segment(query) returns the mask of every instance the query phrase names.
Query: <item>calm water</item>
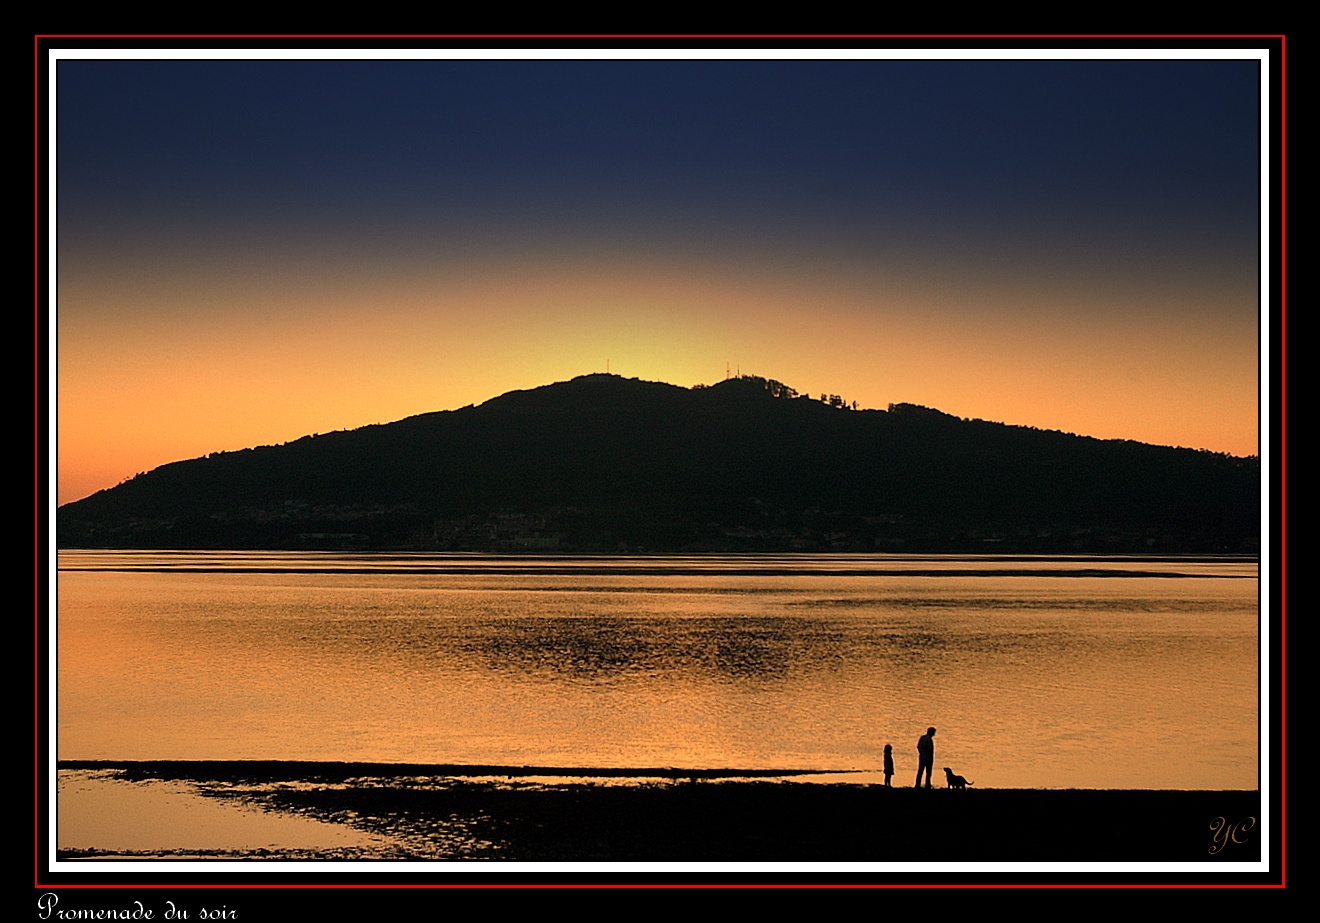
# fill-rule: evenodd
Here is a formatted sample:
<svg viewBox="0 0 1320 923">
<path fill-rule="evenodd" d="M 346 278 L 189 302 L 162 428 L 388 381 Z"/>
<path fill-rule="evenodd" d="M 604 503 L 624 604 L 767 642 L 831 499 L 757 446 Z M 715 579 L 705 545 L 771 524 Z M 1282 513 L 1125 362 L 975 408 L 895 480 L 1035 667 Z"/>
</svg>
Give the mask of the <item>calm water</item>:
<svg viewBox="0 0 1320 923">
<path fill-rule="evenodd" d="M 893 743 L 899 784 L 912 784 L 917 736 L 936 725 L 936 768 L 949 765 L 981 787 L 1257 788 L 1259 644 L 1258 565 L 1236 560 L 862 556 L 587 558 L 262 553 L 60 552 L 57 592 L 57 740 L 60 759 L 315 759 L 586 767 L 783 768 L 863 770 L 844 781 L 876 781 L 884 743 Z"/>
</svg>

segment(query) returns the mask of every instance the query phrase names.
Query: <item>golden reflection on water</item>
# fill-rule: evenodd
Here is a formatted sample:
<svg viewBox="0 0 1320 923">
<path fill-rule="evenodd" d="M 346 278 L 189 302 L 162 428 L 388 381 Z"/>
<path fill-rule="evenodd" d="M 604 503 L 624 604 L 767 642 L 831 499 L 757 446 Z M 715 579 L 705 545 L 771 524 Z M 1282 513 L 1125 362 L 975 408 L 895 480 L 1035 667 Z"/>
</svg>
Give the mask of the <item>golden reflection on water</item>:
<svg viewBox="0 0 1320 923">
<path fill-rule="evenodd" d="M 375 853 L 386 851 L 392 844 L 384 837 L 336 824 L 204 798 L 191 787 L 182 783 L 117 781 L 108 773 L 89 771 L 61 771 L 57 785 L 57 845 L 62 850 L 94 850 L 116 854 L 187 855 L 212 852 L 250 854 L 265 850 L 305 850 L 325 854 L 370 850 Z"/>
<path fill-rule="evenodd" d="M 986 787 L 1095 788 L 1255 788 L 1257 784 L 1258 592 L 1255 563 L 1229 560 L 1064 559 L 811 556 L 644 559 L 488 558 L 465 556 L 100 553 L 61 553 L 58 587 L 58 756 L 63 759 L 309 759 L 504 765 L 824 769 L 876 770 L 885 743 L 894 745 L 897 784 L 912 784 L 916 739 L 928 724 L 937 725 L 936 760 Z"/>
</svg>

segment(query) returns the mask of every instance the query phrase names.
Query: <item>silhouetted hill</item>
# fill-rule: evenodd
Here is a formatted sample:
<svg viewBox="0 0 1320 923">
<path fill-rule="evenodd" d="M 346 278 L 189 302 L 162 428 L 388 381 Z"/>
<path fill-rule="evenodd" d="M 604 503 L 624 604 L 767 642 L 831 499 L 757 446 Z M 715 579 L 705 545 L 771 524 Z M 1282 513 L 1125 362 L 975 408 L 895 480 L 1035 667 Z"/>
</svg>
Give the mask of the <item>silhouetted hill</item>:
<svg viewBox="0 0 1320 923">
<path fill-rule="evenodd" d="M 481 405 L 170 464 L 57 510 L 60 547 L 295 548 L 617 551 L 787 550 L 1256 552 L 1259 538 L 1259 460 L 1090 437 L 957 418 L 912 404 L 859 412 L 802 397 L 776 382 L 747 376 L 693 389 L 598 374 L 494 398 Z"/>
</svg>

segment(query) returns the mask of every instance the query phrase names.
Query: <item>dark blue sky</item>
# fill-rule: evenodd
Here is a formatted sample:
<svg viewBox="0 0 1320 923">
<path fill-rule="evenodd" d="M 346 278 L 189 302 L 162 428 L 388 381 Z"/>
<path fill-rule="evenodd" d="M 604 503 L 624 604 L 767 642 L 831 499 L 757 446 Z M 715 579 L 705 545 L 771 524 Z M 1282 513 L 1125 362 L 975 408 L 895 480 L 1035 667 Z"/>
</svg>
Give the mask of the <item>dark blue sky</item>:
<svg viewBox="0 0 1320 923">
<path fill-rule="evenodd" d="M 1157 223 L 1177 223 L 1188 213 L 1236 227 L 1256 214 L 1259 90 L 1252 61 L 555 61 L 549 62 L 67 61 L 59 66 L 60 181 L 76 214 L 123 215 L 124 205 L 245 211 L 280 204 L 290 208 L 403 209 L 424 218 L 433 207 L 484 210 L 496 203 L 557 209 L 692 211 L 726 208 L 830 215 L 866 225 L 868 209 L 1024 216 L 1074 209 L 1144 213 Z"/>
</svg>

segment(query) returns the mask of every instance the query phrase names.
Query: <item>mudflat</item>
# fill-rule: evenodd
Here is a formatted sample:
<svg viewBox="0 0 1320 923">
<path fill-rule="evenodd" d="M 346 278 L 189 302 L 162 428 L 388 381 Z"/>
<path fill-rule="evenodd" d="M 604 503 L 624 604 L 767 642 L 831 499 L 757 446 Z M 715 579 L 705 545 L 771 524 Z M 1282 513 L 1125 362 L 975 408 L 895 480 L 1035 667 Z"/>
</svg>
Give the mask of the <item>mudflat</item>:
<svg viewBox="0 0 1320 923">
<path fill-rule="evenodd" d="M 125 782 L 185 782 L 200 794 L 254 809 L 341 824 L 388 840 L 389 849 L 329 855 L 324 858 L 608 862 L 1249 862 L 1261 859 L 1261 798 L 1257 791 L 1095 790 L 950 789 L 941 785 L 929 790 L 848 783 L 846 774 L 775 770 L 597 769 L 255 761 L 60 762 L 61 771 L 94 771 Z M 310 858 L 266 847 L 227 858 Z M 59 850 L 62 858 L 97 858 L 100 850 Z"/>
</svg>

